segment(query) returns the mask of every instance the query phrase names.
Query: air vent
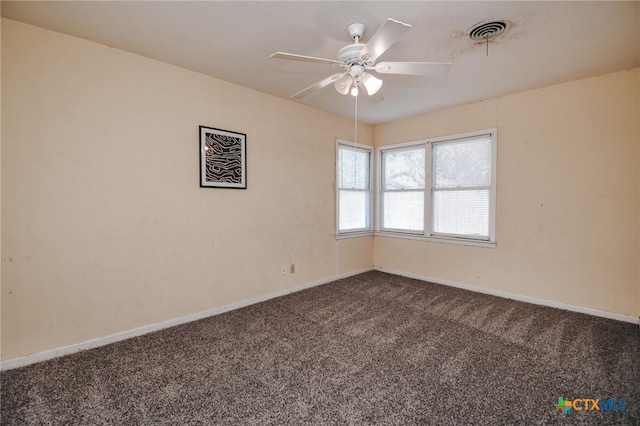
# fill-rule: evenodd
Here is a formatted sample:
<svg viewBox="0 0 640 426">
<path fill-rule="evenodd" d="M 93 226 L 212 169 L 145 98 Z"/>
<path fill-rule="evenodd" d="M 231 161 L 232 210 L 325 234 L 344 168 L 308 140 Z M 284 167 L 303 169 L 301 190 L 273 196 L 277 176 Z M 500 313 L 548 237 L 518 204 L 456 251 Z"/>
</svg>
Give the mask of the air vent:
<svg viewBox="0 0 640 426">
<path fill-rule="evenodd" d="M 471 27 L 468 31 L 469 36 L 473 41 L 483 42 L 501 35 L 507 30 L 508 26 L 507 21 L 503 20 L 487 20 L 479 23 Z"/>
</svg>

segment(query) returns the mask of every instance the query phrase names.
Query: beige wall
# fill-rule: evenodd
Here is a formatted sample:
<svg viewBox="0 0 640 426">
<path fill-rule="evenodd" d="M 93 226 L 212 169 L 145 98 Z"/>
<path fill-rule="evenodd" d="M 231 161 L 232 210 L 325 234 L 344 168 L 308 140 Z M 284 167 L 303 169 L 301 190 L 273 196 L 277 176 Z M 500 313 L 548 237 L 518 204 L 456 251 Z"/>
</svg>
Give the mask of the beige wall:
<svg viewBox="0 0 640 426">
<path fill-rule="evenodd" d="M 640 146 L 639 96 L 640 70 L 636 69 L 521 93 L 381 125 L 375 128 L 376 146 L 494 127 L 498 128 L 497 205 L 496 249 L 379 237 L 374 241 L 374 264 L 378 267 L 469 285 L 628 315 L 640 315 L 639 260 L 640 204 L 639 150 Z"/>
<path fill-rule="evenodd" d="M 359 127 L 361 141 L 381 145 L 498 126 L 498 179 L 497 248 L 493 249 L 378 237 L 335 240 L 335 138 L 352 138 L 352 121 L 119 50 L 2 19 L 1 203 L 2 238 L 1 301 L 2 361 L 76 343 L 371 267 L 375 265 L 404 272 L 624 314 L 640 315 L 640 128 L 640 70 L 623 72 L 499 98 L 382 125 Z M 248 133 L 248 187 L 247 191 L 198 188 L 198 124 Z M 279 264 L 296 263 L 296 274 L 280 276 Z"/>
<path fill-rule="evenodd" d="M 1 225 L 2 199 L 2 193 L 1 189 L 2 185 L 2 166 L 1 168 L 2 160 L 1 152 L 2 142 L 2 113 L 1 115 L 2 108 L 1 106 L 2 102 L 0 102 L 0 223 Z M 1 337 L 2 321 L 2 291 L 0 291 L 0 355 L 2 352 L 2 341 Z M 2 80 L 1 74 L 2 64 L 1 57 L 2 59 L 2 47 L 1 49 L 2 41 L 2 19 L 0 19 L 0 84 Z M 2 255 L 2 246 L 0 242 L 0 289 L 2 288 L 2 266 L 4 263 L 4 258 Z M 0 225 L 0 241 L 1 241 L 2 232 L 2 228 Z M 1 83 L 0 86 L 0 100 L 2 99 L 1 94 Z M 0 2 L 0 11 L 2 6 Z"/>
<path fill-rule="evenodd" d="M 372 237 L 353 240 L 335 240 L 335 138 L 352 139 L 353 121 L 112 48 L 4 19 L 2 23 L 2 248 L 2 360 L 6 360 L 178 317 L 372 266 Z M 198 188 L 198 129 L 199 124 L 247 133 L 248 190 Z M 360 141 L 373 144 L 372 125 L 360 125 Z M 296 263 L 296 274 L 280 276 L 279 264 Z"/>
</svg>

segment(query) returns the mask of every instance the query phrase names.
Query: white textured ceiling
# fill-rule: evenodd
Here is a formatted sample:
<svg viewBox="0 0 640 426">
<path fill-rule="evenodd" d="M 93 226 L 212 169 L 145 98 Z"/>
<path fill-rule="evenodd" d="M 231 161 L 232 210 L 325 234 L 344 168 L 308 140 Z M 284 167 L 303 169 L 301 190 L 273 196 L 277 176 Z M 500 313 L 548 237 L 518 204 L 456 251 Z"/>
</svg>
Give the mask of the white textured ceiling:
<svg viewBox="0 0 640 426">
<path fill-rule="evenodd" d="M 269 59 L 271 53 L 281 51 L 334 59 L 341 46 L 351 43 L 345 26 L 357 20 L 367 25 L 364 41 L 389 17 L 411 24 L 412 28 L 379 61 L 449 61 L 454 63 L 446 77 L 437 78 L 385 75 L 383 89 L 371 99 L 359 98 L 358 115 L 363 122 L 377 123 L 538 87 L 640 66 L 640 2 L 469 2 L 393 1 L 357 2 L 276 2 L 108 1 L 104 2 L 88 1 L 2 1 L 2 16 L 90 40 L 172 64 L 285 98 L 337 71 L 329 65 Z M 330 86 L 297 102 L 353 118 L 354 102 L 353 97 L 340 95 Z M 508 31 L 489 45 L 488 57 L 485 45 L 472 42 L 465 33 L 472 25 L 488 19 L 504 19 L 513 24 Z"/>
</svg>

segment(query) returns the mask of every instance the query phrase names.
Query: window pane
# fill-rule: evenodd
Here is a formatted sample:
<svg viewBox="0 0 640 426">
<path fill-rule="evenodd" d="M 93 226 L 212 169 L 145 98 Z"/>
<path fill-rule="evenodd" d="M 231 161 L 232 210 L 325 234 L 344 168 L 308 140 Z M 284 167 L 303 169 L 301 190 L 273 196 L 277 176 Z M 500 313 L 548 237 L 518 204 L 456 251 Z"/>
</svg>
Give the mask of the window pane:
<svg viewBox="0 0 640 426">
<path fill-rule="evenodd" d="M 435 180 L 435 188 L 491 186 L 491 139 L 476 139 L 462 142 L 433 144 L 433 165 Z"/>
<path fill-rule="evenodd" d="M 339 169 L 338 184 L 340 188 L 368 189 L 369 185 L 369 176 L 370 152 L 365 150 L 355 149 L 352 147 L 341 146 L 339 150 L 339 162 L 338 160 Z"/>
<path fill-rule="evenodd" d="M 421 147 L 402 150 L 398 150 L 383 152 L 383 159 L 384 169 L 383 173 L 385 190 L 403 189 L 417 189 L 424 188 L 425 184 L 425 147 Z"/>
<path fill-rule="evenodd" d="M 435 191 L 433 199 L 433 233 L 440 233 L 482 237 L 488 238 L 489 234 L 489 190 L 468 190 L 448 191 Z"/>
<path fill-rule="evenodd" d="M 369 224 L 368 215 L 369 202 L 368 201 L 368 191 L 359 191 L 339 190 L 339 230 L 361 229 L 368 228 Z"/>
<path fill-rule="evenodd" d="M 420 191 L 393 191 L 383 193 L 383 203 L 384 207 L 383 224 L 383 228 L 422 231 L 424 228 L 424 193 Z"/>
</svg>

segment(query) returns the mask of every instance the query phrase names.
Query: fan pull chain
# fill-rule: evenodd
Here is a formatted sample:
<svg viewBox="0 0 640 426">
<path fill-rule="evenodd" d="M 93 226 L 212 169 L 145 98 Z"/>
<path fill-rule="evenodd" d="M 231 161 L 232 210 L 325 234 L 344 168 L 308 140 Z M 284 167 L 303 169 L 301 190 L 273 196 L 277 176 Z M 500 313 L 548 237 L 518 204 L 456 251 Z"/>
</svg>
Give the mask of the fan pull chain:
<svg viewBox="0 0 640 426">
<path fill-rule="evenodd" d="M 353 185 L 354 189 L 356 188 L 357 174 L 357 150 L 358 124 L 357 120 L 358 116 L 358 97 L 359 93 L 354 96 L 355 100 L 355 107 L 354 130 L 354 178 Z"/>
<path fill-rule="evenodd" d="M 358 93 L 355 97 L 355 110 L 354 129 L 354 150 L 356 147 L 358 134 L 357 136 L 358 127 L 357 125 L 358 111 Z"/>
</svg>

